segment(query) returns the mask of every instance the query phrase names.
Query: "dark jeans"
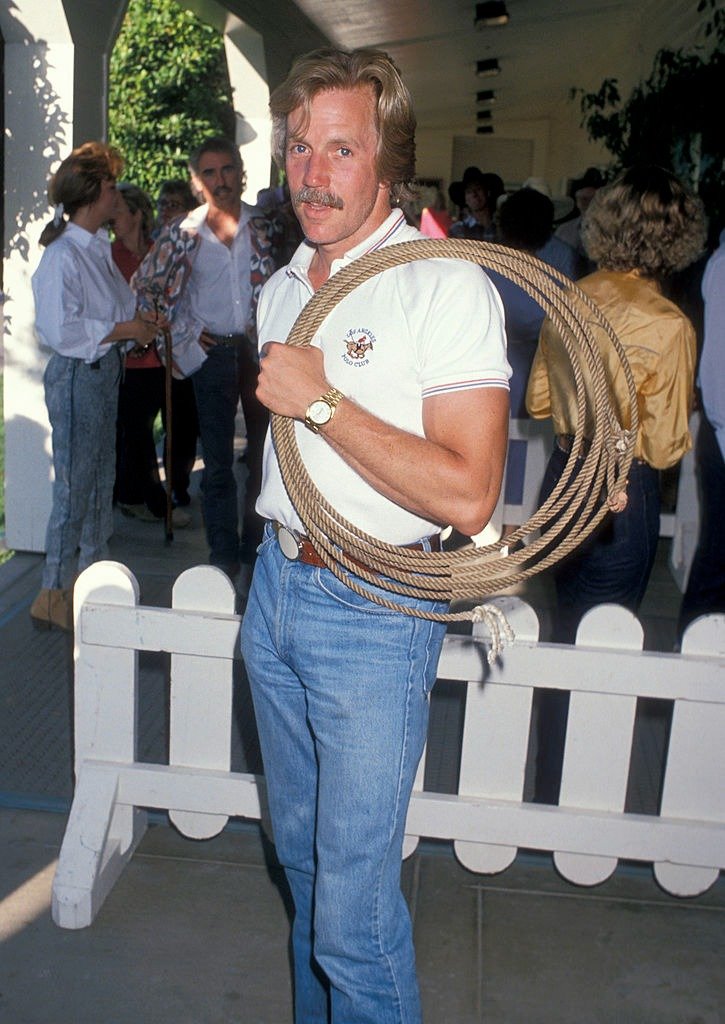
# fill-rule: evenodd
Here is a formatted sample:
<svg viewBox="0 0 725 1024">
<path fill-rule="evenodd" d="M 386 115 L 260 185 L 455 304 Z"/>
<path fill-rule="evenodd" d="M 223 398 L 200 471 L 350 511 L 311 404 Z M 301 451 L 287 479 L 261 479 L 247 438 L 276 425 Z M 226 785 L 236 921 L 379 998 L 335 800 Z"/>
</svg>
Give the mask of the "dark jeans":
<svg viewBox="0 0 725 1024">
<path fill-rule="evenodd" d="M 640 460 L 634 460 L 629 470 L 627 490 L 628 502 L 624 512 L 609 515 L 594 533 L 578 548 L 553 568 L 557 597 L 557 610 L 553 638 L 555 642 L 574 643 L 578 622 L 588 610 L 602 603 L 617 603 L 636 613 L 645 593 L 654 561 L 659 537 L 660 502 L 659 472 Z M 540 504 L 549 497 L 564 471 L 567 455 L 557 445 L 547 466 L 540 494 Z"/>
<path fill-rule="evenodd" d="M 627 490 L 628 502 L 625 511 L 607 517 L 594 534 L 553 569 L 557 599 L 552 641 L 573 644 L 580 619 L 591 608 L 604 603 L 617 603 L 636 613 L 644 596 L 654 560 L 659 536 L 660 499 L 658 471 L 638 459 L 630 467 Z M 568 692 L 556 690 L 539 690 L 536 698 L 538 747 L 534 798 L 537 802 L 556 803 L 558 798 L 569 701 Z M 556 445 L 547 467 L 540 495 L 540 505 L 549 497 L 565 469 L 567 455 Z"/>
<path fill-rule="evenodd" d="M 263 523 L 254 510 L 261 485 L 263 447 L 268 421 L 268 413 L 255 396 L 258 371 L 255 349 L 250 341 L 232 345 L 218 344 L 211 348 L 203 365 L 192 377 L 196 398 L 204 465 L 201 488 L 203 511 L 210 563 L 234 571 L 241 560 L 252 561 L 261 536 Z M 245 418 L 248 444 L 246 458 L 248 470 L 245 498 L 242 546 L 239 538 L 237 490 L 233 469 L 235 417 L 240 397 Z"/>
<path fill-rule="evenodd" d="M 698 543 L 681 607 L 679 622 L 679 635 L 696 618 L 704 614 L 725 612 L 725 540 L 721 531 L 722 517 L 725 506 L 725 463 L 712 425 L 703 414 L 696 445 L 696 458 L 699 481 L 700 517 Z"/>
<path fill-rule="evenodd" d="M 153 434 L 154 421 L 160 411 L 166 428 L 165 370 L 162 366 L 134 369 L 127 366 L 120 389 L 118 412 L 116 498 L 123 504 L 146 504 L 153 514 L 163 518 L 166 507 L 165 489 L 160 480 L 157 455 Z M 191 471 L 195 460 L 198 426 L 192 381 L 173 379 L 172 386 L 171 484 L 175 494 L 182 495 L 188 490 Z"/>
<path fill-rule="evenodd" d="M 171 444 L 171 479 L 174 496 L 182 498 L 187 494 L 196 457 L 199 427 L 193 381 L 189 378 L 180 379 L 172 378 L 171 391 L 172 415 Z M 162 422 L 167 433 L 164 448 L 164 465 L 167 459 L 166 446 L 168 435 L 165 403 L 162 409 Z"/>
</svg>

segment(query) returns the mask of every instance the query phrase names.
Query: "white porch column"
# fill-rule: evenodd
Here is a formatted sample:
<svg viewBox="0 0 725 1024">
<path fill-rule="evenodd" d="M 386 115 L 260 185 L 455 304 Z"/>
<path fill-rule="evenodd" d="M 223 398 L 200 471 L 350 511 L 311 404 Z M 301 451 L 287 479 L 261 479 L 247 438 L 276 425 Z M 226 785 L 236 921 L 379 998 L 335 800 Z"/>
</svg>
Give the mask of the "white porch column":
<svg viewBox="0 0 725 1024">
<path fill-rule="evenodd" d="M 254 204 L 259 190 L 268 187 L 270 183 L 271 149 L 271 120 L 268 107 L 269 101 L 264 45 L 263 39 L 259 34 L 236 18 L 229 16 L 224 38 L 228 68 L 233 94 L 233 101 L 236 118 L 236 138 L 247 174 L 246 202 Z"/>
<path fill-rule="evenodd" d="M 29 279 L 41 255 L 37 237 L 49 215 L 47 189 L 51 168 L 71 150 L 73 115 L 73 46 L 61 0 L 47 0 L 42 5 L 32 0 L 16 0 L 12 7 L 0 6 L 0 20 L 5 46 L 5 138 L 4 339 L 5 491 L 6 543 L 10 548 L 42 552 L 51 498 L 50 435 L 41 377 L 47 358 L 39 349 L 34 330 L 34 307 Z"/>
<path fill-rule="evenodd" d="M 5 155 L 4 372 L 6 545 L 13 549 L 43 552 L 51 498 L 52 469 L 50 431 L 43 394 L 42 375 L 49 354 L 40 350 L 34 330 L 34 305 L 29 281 L 42 253 L 37 240 L 50 212 L 46 193 L 51 174 L 73 146 L 92 138 L 105 138 L 107 57 L 125 9 L 126 0 L 41 0 L 14 0 L 13 5 L 0 4 L 0 21 L 5 47 Z"/>
<path fill-rule="evenodd" d="M 192 11 L 202 20 L 211 25 L 223 34 L 236 121 L 236 138 L 247 174 L 247 185 L 244 200 L 254 205 L 259 190 L 270 185 L 271 148 L 270 138 L 271 122 L 268 109 L 269 93 L 267 68 L 263 36 L 242 19 L 246 3 L 226 3 L 222 0 L 179 0 L 180 4 Z M 229 12 L 229 7 L 235 8 L 241 16 Z"/>
</svg>

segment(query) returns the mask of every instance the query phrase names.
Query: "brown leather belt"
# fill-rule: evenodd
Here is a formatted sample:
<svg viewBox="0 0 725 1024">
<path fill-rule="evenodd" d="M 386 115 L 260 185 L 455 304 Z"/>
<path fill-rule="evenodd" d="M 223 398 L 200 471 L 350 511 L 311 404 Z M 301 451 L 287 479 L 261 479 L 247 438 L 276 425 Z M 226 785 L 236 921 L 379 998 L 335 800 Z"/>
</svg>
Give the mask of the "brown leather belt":
<svg viewBox="0 0 725 1024">
<path fill-rule="evenodd" d="M 286 558 L 320 568 L 328 567 L 307 536 L 296 532 L 276 521 L 271 522 L 276 535 L 279 546 Z M 369 567 L 348 553 L 343 552 L 346 558 L 355 565 L 369 573 L 379 574 L 378 570 Z M 430 546 L 430 551 L 441 552 L 440 534 L 435 534 L 426 538 Z M 423 541 L 400 546 L 408 550 L 416 550 L 423 551 L 427 549 Z"/>
</svg>

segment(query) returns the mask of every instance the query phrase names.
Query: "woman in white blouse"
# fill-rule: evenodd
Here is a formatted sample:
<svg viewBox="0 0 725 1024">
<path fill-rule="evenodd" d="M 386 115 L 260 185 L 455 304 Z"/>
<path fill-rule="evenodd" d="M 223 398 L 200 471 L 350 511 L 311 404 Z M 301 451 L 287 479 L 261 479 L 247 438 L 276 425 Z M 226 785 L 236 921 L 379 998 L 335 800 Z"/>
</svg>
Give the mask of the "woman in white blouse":
<svg viewBox="0 0 725 1024">
<path fill-rule="evenodd" d="M 61 164 L 50 183 L 49 196 L 55 207 L 54 217 L 41 234 L 41 244 L 47 247 L 32 280 L 36 311 L 36 328 L 42 344 L 53 351 L 44 374 L 45 395 L 52 431 L 54 473 L 53 500 L 46 540 L 46 556 L 41 591 L 30 609 L 35 625 L 72 630 L 72 590 L 78 549 L 77 571 L 105 556 L 107 542 L 112 532 L 112 497 L 115 469 L 115 423 L 123 351 L 129 343 L 142 347 L 153 341 L 161 325 L 136 314 L 134 295 L 111 258 L 109 238 L 104 226 L 114 215 L 119 198 L 115 183 L 124 163 L 116 150 L 98 142 L 88 142 L 76 149 Z"/>
</svg>

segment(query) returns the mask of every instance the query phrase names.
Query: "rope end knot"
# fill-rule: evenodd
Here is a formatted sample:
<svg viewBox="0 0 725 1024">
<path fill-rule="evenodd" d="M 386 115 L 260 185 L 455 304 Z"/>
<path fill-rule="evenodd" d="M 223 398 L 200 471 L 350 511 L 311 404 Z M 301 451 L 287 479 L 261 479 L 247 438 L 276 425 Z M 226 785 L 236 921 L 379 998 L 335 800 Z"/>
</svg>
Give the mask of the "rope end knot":
<svg viewBox="0 0 725 1024">
<path fill-rule="evenodd" d="M 491 637 L 491 645 L 487 655 L 488 666 L 493 666 L 503 650 L 505 643 L 512 643 L 515 639 L 515 634 L 505 615 L 495 604 L 487 603 L 472 608 L 471 617 L 472 622 L 482 622 L 488 627 Z"/>
</svg>

